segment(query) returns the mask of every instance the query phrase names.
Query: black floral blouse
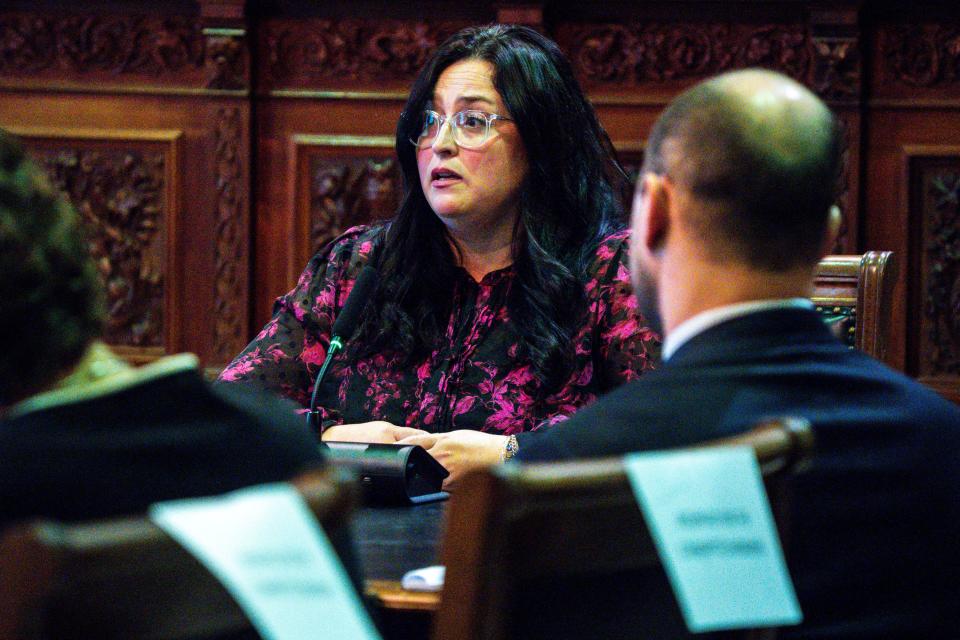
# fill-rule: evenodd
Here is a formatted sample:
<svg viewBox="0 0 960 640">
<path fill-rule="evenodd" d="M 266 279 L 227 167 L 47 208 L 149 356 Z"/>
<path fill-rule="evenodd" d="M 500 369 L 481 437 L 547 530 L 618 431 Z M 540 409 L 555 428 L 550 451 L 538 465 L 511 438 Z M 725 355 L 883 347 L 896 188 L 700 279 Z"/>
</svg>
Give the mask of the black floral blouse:
<svg viewBox="0 0 960 640">
<path fill-rule="evenodd" d="M 444 338 L 427 358 L 415 366 L 402 367 L 386 353 L 352 361 L 349 348 L 335 357 L 319 393 L 324 425 L 381 420 L 434 432 L 469 429 L 501 434 L 514 434 L 538 429 L 562 421 L 602 393 L 633 379 L 652 367 L 660 338 L 644 324 L 631 290 L 627 260 L 628 230 L 609 236 L 599 247 L 585 290 L 590 304 L 575 340 L 576 365 L 558 391 L 541 399 L 531 363 L 518 358 L 518 337 L 506 309 L 507 294 L 515 275 L 512 266 L 489 273 L 478 284 L 463 270 L 454 290 L 455 301 Z M 383 227 L 354 227 L 329 244 L 310 261 L 294 289 L 276 301 L 273 318 L 220 375 L 221 382 L 241 382 L 272 390 L 307 407 L 314 379 L 326 355 L 332 325 Z"/>
</svg>

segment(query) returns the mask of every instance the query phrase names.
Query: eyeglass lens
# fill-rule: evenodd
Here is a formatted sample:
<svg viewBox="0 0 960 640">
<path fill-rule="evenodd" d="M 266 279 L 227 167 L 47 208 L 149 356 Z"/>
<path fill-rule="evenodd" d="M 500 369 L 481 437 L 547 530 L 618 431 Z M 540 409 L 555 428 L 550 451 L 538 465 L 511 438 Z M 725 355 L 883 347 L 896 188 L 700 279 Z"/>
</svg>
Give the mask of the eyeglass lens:
<svg viewBox="0 0 960 640">
<path fill-rule="evenodd" d="M 450 117 L 450 125 L 453 130 L 454 140 L 458 146 L 469 148 L 478 146 L 485 142 L 488 136 L 490 121 L 485 113 L 477 111 L 461 111 Z M 435 112 L 428 110 L 422 114 L 422 126 L 419 137 L 415 143 L 418 147 L 423 148 L 433 144 L 440 132 L 444 119 Z"/>
</svg>

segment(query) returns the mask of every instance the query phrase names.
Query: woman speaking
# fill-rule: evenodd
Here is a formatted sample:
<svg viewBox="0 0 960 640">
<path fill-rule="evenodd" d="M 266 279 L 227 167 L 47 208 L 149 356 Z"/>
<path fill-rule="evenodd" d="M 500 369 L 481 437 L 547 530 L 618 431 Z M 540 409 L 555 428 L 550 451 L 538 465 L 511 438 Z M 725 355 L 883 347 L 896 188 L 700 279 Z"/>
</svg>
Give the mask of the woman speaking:
<svg viewBox="0 0 960 640">
<path fill-rule="evenodd" d="M 561 421 L 600 394 L 637 376 L 652 365 L 657 336 L 642 321 L 631 293 L 627 263 L 627 238 L 618 193 L 624 179 L 607 137 L 557 45 L 528 27 L 497 25 L 463 30 L 446 41 L 427 63 L 414 84 L 397 127 L 396 151 L 404 178 L 404 197 L 395 218 L 382 225 L 352 228 L 311 259 L 293 291 L 277 300 L 272 320 L 220 376 L 223 382 L 246 382 L 281 393 L 305 405 L 331 341 L 331 329 L 361 270 L 369 264 L 380 274 L 356 328 L 327 371 L 318 391 L 323 440 L 422 443 L 456 478 L 465 467 L 504 460 L 523 446 L 523 434 Z"/>
</svg>

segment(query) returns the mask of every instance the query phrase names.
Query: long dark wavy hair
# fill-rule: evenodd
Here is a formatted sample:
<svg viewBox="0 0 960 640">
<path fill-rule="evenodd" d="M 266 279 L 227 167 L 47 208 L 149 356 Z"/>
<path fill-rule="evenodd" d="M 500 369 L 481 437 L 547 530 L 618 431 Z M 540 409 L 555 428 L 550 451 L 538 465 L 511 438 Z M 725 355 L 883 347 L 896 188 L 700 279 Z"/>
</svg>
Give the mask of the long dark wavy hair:
<svg viewBox="0 0 960 640">
<path fill-rule="evenodd" d="M 358 333 L 365 354 L 386 350 L 404 356 L 408 363 L 429 354 L 445 330 L 449 319 L 458 262 L 445 227 L 429 206 L 421 187 L 414 141 L 419 135 L 421 115 L 443 70 L 463 59 L 488 60 L 495 69 L 494 84 L 516 124 L 526 151 L 529 169 L 519 200 L 519 215 L 513 236 L 513 257 L 516 277 L 507 300 L 508 315 L 520 337 L 520 358 L 528 358 L 546 393 L 558 387 L 569 375 L 573 356 L 572 339 L 586 312 L 584 278 L 599 241 L 625 224 L 619 194 L 627 177 L 618 164 L 609 139 L 575 79 L 570 64 L 556 44 L 530 28 L 509 24 L 463 29 L 443 43 L 421 71 L 412 88 L 396 130 L 396 150 L 404 180 L 404 196 L 397 214 L 389 225 L 375 258 L 381 280 Z"/>
</svg>

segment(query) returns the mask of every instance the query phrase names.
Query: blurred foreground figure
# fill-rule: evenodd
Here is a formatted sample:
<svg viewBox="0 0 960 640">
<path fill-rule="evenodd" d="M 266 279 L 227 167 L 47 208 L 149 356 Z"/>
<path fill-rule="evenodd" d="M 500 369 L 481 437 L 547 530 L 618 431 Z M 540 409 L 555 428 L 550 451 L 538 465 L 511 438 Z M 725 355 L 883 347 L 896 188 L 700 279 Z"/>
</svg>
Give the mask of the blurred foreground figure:
<svg viewBox="0 0 960 640">
<path fill-rule="evenodd" d="M 315 438 L 277 399 L 254 397 L 237 388 L 212 389 L 203 380 L 194 355 L 184 354 L 164 358 L 137 370 L 127 365 L 99 341 L 103 318 L 101 284 L 90 259 L 76 213 L 56 193 L 16 141 L 0 130 L 0 334 L 5 342 L 0 354 L 0 527 L 14 520 L 40 516 L 71 521 L 139 512 L 154 501 L 220 493 L 247 485 L 288 479 L 302 470 L 322 463 Z"/>
</svg>

